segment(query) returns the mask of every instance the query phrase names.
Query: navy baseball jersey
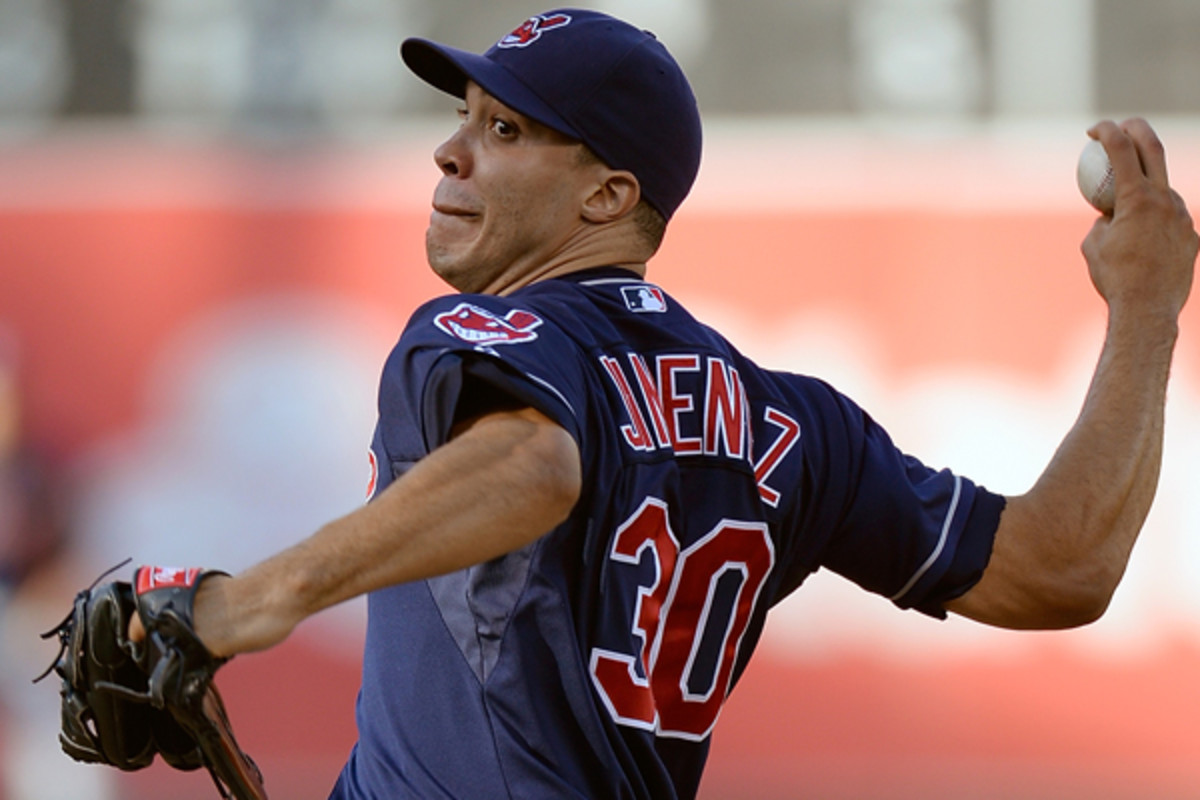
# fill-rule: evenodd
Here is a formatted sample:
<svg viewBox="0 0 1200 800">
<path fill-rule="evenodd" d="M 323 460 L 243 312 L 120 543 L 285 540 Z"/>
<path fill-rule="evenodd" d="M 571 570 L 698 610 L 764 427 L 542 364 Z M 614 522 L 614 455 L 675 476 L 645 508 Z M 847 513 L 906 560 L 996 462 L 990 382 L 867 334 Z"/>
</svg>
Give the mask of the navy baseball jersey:
<svg viewBox="0 0 1200 800">
<path fill-rule="evenodd" d="M 332 795 L 340 800 L 419 798 L 684 798 L 695 796 L 719 711 L 760 638 L 767 611 L 819 568 L 826 567 L 904 607 L 944 617 L 943 604 L 973 586 L 987 563 L 1004 499 L 957 475 L 928 468 L 900 451 L 865 412 L 819 379 L 760 369 L 656 286 L 625 270 L 605 268 L 540 282 L 505 297 L 458 295 L 429 302 L 415 313 L 384 368 L 372 458 L 378 469 L 376 493 L 448 438 L 453 422 L 497 408 L 534 406 L 570 432 L 582 453 L 583 492 L 568 520 L 523 549 L 457 573 L 377 591 L 370 596 L 363 679 L 357 707 L 359 739 Z"/>
</svg>

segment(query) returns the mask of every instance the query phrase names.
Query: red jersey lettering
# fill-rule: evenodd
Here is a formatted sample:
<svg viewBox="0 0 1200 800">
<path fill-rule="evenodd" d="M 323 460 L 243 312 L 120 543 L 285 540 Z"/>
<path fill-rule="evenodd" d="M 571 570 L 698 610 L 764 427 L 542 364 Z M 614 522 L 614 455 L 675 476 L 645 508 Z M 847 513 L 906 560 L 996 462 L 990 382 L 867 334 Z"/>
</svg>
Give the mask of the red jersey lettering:
<svg viewBox="0 0 1200 800">
<path fill-rule="evenodd" d="M 696 355 L 682 355 L 678 356 L 661 356 L 657 359 L 659 394 L 662 401 L 663 410 L 674 450 L 677 455 L 688 455 L 703 453 L 703 444 L 701 439 L 694 437 L 683 437 L 680 433 L 680 415 L 695 410 L 693 395 L 681 393 L 677 384 L 677 374 L 681 372 L 692 372 L 700 370 L 700 358 Z"/>
<path fill-rule="evenodd" d="M 800 437 L 800 426 L 798 422 L 782 412 L 771 407 L 767 407 L 763 419 L 781 429 L 780 434 L 755 465 L 755 473 L 760 495 L 764 501 L 773 507 L 777 507 L 781 499 L 781 493 L 767 484 L 767 480 L 782 460 L 794 446 Z"/>
</svg>

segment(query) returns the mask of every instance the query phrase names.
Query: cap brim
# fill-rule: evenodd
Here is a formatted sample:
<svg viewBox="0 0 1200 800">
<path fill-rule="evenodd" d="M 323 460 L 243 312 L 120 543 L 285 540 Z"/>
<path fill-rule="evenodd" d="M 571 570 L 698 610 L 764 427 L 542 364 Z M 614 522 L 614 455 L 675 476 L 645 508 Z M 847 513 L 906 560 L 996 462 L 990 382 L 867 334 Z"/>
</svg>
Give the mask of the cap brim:
<svg viewBox="0 0 1200 800">
<path fill-rule="evenodd" d="M 438 89 L 459 98 L 465 98 L 468 81 L 473 81 L 489 94 L 516 111 L 575 139 L 582 139 L 578 132 L 512 73 L 503 66 L 482 55 L 439 44 L 425 39 L 409 38 L 402 42 L 400 49 L 401 58 L 414 74 Z"/>
</svg>

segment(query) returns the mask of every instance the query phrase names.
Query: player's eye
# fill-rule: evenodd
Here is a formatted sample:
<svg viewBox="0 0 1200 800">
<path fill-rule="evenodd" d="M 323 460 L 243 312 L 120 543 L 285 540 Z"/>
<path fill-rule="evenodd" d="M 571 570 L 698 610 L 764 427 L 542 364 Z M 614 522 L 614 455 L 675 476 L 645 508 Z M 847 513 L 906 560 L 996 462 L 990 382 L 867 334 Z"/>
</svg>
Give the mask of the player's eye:
<svg viewBox="0 0 1200 800">
<path fill-rule="evenodd" d="M 498 136 L 505 139 L 513 138 L 518 134 L 519 130 L 516 125 L 506 120 L 499 117 L 494 117 L 491 121 L 491 130 Z"/>
</svg>

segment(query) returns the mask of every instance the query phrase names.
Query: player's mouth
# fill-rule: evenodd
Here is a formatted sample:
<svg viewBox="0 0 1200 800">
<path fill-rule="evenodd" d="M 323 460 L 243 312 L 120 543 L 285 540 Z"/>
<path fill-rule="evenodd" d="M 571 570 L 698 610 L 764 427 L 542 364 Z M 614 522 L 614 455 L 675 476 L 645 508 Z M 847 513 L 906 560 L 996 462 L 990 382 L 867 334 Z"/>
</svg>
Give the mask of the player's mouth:
<svg viewBox="0 0 1200 800">
<path fill-rule="evenodd" d="M 435 214 L 439 214 L 445 216 L 470 218 L 479 216 L 479 214 L 468 210 L 450 206 L 434 204 L 433 209 Z"/>
<path fill-rule="evenodd" d="M 434 218 L 439 216 L 467 220 L 477 219 L 481 215 L 466 203 L 458 202 L 449 198 L 439 198 L 435 196 L 432 204 Z"/>
</svg>

